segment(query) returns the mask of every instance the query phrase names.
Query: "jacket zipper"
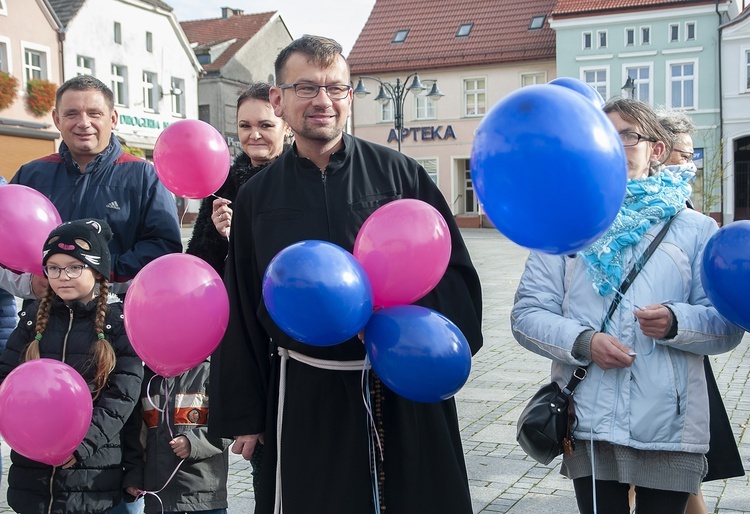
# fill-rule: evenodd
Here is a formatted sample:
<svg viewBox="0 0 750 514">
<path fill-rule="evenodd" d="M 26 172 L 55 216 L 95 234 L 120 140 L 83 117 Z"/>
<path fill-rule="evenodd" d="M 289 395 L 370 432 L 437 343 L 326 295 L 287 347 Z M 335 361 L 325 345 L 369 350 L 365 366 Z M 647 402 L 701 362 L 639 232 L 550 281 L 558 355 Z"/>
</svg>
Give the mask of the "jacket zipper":
<svg viewBox="0 0 750 514">
<path fill-rule="evenodd" d="M 675 364 L 671 349 L 667 347 L 667 350 L 673 370 L 673 373 L 675 381 L 675 393 L 677 402 L 676 409 L 678 415 L 682 414 L 681 413 L 681 406 L 680 408 L 681 399 L 679 391 L 679 379 L 677 367 Z"/>
<path fill-rule="evenodd" d="M 73 322 L 74 318 L 74 314 L 72 309 L 68 307 L 70 315 L 68 328 L 65 335 L 63 345 L 62 356 L 61 361 L 65 363 L 68 337 L 72 329 Z M 51 475 L 49 488 L 50 494 L 50 500 L 47 513 L 50 514 L 52 513 L 52 508 L 54 497 L 53 489 L 54 483 L 54 478 L 57 468 L 53 466 Z"/>
<path fill-rule="evenodd" d="M 327 177 L 326 168 L 321 170 L 321 176 L 323 189 L 324 199 L 324 203 L 326 215 L 326 219 L 328 231 L 328 237 L 331 238 L 332 231 L 330 225 L 330 219 L 328 214 L 327 193 Z"/>
<path fill-rule="evenodd" d="M 65 362 L 66 358 L 67 345 L 68 337 L 72 329 L 74 318 L 74 313 L 72 309 L 68 307 L 70 315 L 69 324 L 64 338 L 62 354 L 62 362 Z"/>
</svg>

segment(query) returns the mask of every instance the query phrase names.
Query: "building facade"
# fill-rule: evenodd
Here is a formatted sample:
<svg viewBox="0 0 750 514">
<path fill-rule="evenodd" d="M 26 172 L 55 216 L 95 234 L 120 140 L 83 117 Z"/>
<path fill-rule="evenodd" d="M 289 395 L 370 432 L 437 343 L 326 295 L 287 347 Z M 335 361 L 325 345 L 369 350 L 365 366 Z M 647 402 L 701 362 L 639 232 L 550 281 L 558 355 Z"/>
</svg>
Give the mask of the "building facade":
<svg viewBox="0 0 750 514">
<path fill-rule="evenodd" d="M 278 12 L 270 12 L 245 15 L 241 9 L 223 7 L 221 18 L 187 21 L 181 23 L 195 53 L 206 73 L 200 78 L 198 88 L 199 118 L 215 127 L 225 138 L 232 153 L 236 155 L 242 151 L 238 138 L 236 122 L 236 103 L 239 91 L 254 81 L 275 82 L 274 64 L 277 54 L 293 40 Z"/>
<path fill-rule="evenodd" d="M 723 120 L 720 129 L 723 143 L 724 173 L 725 222 L 750 219 L 750 6 L 737 17 L 721 27 L 721 80 Z"/>
<path fill-rule="evenodd" d="M 0 0 L 0 71 L 16 78 L 19 83 L 13 92 L 14 101 L 0 111 L 0 174 L 9 181 L 21 165 L 29 161 L 55 152 L 58 135 L 50 111 L 38 117 L 28 110 L 26 88 L 28 81 L 34 79 L 44 79 L 59 85 L 62 79 L 60 54 L 61 44 L 58 38 L 60 23 L 50 5 L 44 0 Z"/>
<path fill-rule="evenodd" d="M 356 92 L 352 107 L 351 132 L 356 136 L 397 149 L 399 145 L 397 126 L 402 125 L 400 150 L 420 162 L 436 182 L 461 226 L 480 226 L 488 224 L 482 213 L 471 179 L 470 155 L 475 131 L 490 108 L 508 94 L 525 85 L 545 83 L 556 77 L 554 32 L 548 27 L 547 18 L 555 4 L 554 0 L 530 0 L 515 2 L 491 2 L 475 0 L 457 3 L 443 0 L 429 2 L 429 9 L 395 0 L 377 0 L 368 20 L 348 56 Z M 425 88 L 416 95 L 409 88 L 413 85 L 415 72 Z M 360 98 L 364 92 L 358 85 L 361 77 L 362 86 L 374 94 Z"/>
<path fill-rule="evenodd" d="M 721 93 L 717 78 L 720 74 L 719 43 L 719 25 L 738 14 L 737 2 L 726 0 L 713 1 L 697 0 L 644 0 L 636 3 L 613 0 L 558 0 L 550 20 L 550 26 L 555 30 L 557 43 L 557 75 L 579 78 L 595 87 L 605 99 L 620 96 L 631 96 L 658 108 L 684 110 L 693 120 L 697 129 L 694 135 L 695 161 L 699 171 L 694 188 L 694 198 L 699 209 L 722 221 L 722 213 L 731 220 L 733 207 L 725 193 L 727 187 L 721 148 Z M 627 85 L 633 85 L 633 90 L 622 89 Z"/>
<path fill-rule="evenodd" d="M 115 134 L 123 144 L 150 159 L 159 134 L 170 124 L 183 119 L 197 118 L 198 79 L 201 68 L 170 6 L 158 0 L 49 0 L 64 25 L 63 73 L 64 81 L 80 74 L 93 75 L 112 88 L 115 95 L 115 107 L 119 115 Z"/>
</svg>

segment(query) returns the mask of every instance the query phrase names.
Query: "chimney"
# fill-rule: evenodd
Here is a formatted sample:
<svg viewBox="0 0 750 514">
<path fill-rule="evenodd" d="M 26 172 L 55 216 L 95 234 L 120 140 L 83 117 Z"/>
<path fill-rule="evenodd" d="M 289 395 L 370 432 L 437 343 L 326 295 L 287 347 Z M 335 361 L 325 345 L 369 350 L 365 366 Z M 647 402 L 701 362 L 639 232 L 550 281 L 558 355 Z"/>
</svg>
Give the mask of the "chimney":
<svg viewBox="0 0 750 514">
<path fill-rule="evenodd" d="M 240 16 L 244 14 L 244 10 L 235 8 L 227 7 L 222 7 L 222 18 L 225 19 L 229 18 L 233 16 Z"/>
</svg>

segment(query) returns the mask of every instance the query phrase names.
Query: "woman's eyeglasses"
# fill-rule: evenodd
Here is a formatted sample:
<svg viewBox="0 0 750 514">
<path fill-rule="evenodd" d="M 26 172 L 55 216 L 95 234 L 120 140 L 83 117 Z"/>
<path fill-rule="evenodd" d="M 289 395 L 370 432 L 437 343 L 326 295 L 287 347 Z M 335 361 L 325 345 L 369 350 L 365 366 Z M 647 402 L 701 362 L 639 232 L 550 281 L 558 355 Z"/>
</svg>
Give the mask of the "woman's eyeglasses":
<svg viewBox="0 0 750 514">
<path fill-rule="evenodd" d="M 619 135 L 621 140 L 624 147 L 628 147 L 635 146 L 641 142 L 642 140 L 650 142 L 656 142 L 656 140 L 633 131 L 627 131 L 625 132 L 620 132 Z"/>
</svg>

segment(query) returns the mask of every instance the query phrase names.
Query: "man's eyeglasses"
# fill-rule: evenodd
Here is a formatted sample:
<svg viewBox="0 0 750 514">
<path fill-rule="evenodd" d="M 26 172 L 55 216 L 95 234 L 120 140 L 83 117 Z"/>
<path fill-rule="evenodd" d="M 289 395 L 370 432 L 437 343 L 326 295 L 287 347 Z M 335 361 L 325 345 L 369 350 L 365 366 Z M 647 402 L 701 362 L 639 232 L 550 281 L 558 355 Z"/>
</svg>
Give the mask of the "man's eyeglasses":
<svg viewBox="0 0 750 514">
<path fill-rule="evenodd" d="M 633 131 L 628 131 L 624 132 L 620 132 L 619 135 L 621 140 L 624 147 L 628 147 L 635 146 L 643 140 L 650 142 L 656 142 L 656 140 Z"/>
<path fill-rule="evenodd" d="M 47 265 L 49 266 L 44 266 L 44 271 L 46 276 L 51 279 L 56 279 L 60 278 L 62 272 L 64 271 L 68 278 L 73 279 L 80 277 L 84 269 L 88 268 L 90 266 L 83 264 L 85 265 L 71 265 L 66 267 L 62 267 Z"/>
<path fill-rule="evenodd" d="M 288 89 L 293 88 L 297 97 L 305 99 L 311 99 L 318 96 L 320 89 L 324 89 L 331 100 L 341 100 L 346 98 L 351 88 L 349 85 L 321 85 L 306 83 L 295 83 L 293 84 L 283 84 L 278 87 L 281 89 Z"/>
<path fill-rule="evenodd" d="M 672 152 L 677 152 L 680 156 L 685 162 L 692 162 L 693 160 L 693 152 L 689 152 L 678 148 L 673 148 Z"/>
</svg>

